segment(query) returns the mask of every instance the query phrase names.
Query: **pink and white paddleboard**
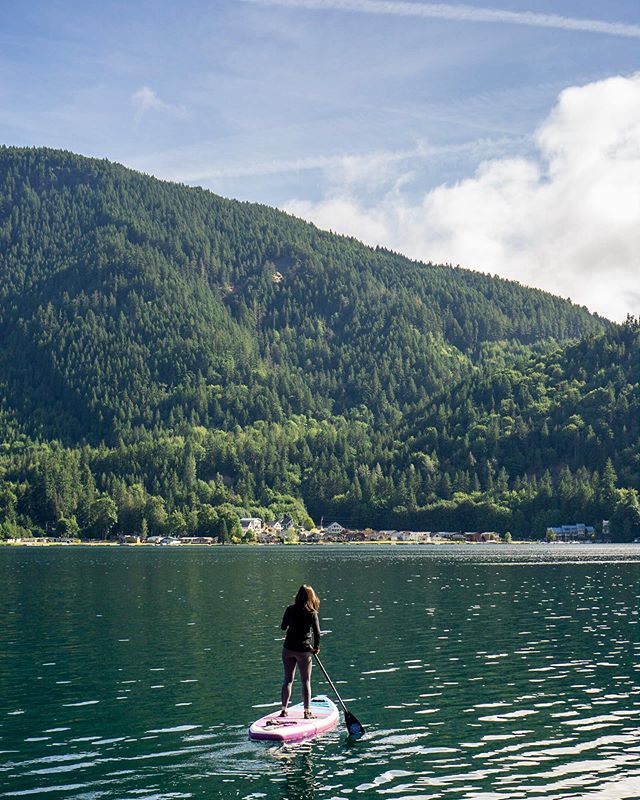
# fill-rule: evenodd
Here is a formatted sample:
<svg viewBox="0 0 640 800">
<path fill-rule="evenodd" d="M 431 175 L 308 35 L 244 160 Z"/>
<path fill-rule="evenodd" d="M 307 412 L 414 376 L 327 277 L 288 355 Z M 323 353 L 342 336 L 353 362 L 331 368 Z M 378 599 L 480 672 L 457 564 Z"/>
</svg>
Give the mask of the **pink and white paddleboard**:
<svg viewBox="0 0 640 800">
<path fill-rule="evenodd" d="M 335 728 L 339 720 L 339 712 L 337 706 L 327 697 L 323 695 L 318 695 L 311 700 L 310 710 L 314 715 L 312 719 L 304 719 L 304 709 L 302 703 L 289 707 L 287 717 L 279 717 L 279 710 L 270 713 L 260 718 L 251 725 L 249 731 L 249 738 L 257 740 L 267 740 L 285 742 L 294 742 L 310 738 Z"/>
</svg>

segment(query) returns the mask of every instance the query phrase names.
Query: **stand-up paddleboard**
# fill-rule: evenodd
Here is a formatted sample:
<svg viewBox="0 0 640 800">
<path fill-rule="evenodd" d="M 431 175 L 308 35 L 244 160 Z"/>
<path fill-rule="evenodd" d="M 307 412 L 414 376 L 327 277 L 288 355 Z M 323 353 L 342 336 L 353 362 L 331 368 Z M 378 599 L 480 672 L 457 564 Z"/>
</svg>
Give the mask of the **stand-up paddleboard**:
<svg viewBox="0 0 640 800">
<path fill-rule="evenodd" d="M 312 719 L 304 719 L 304 708 L 302 703 L 289 707 L 288 716 L 284 717 L 279 716 L 280 712 L 276 711 L 262 717 L 251 725 L 249 731 L 249 738 L 257 740 L 268 740 L 284 742 L 294 742 L 310 738 L 335 728 L 339 720 L 339 712 L 337 706 L 327 697 L 322 694 L 311 699 L 310 709 L 313 715 Z"/>
</svg>

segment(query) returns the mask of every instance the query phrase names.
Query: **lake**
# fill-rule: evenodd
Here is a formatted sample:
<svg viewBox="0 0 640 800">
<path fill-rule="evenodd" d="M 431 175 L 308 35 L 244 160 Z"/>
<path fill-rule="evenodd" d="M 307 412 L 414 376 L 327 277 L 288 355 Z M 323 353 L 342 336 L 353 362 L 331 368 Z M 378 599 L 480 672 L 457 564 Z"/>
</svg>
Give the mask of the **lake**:
<svg viewBox="0 0 640 800">
<path fill-rule="evenodd" d="M 0 548 L 0 582 L 3 604 L 0 625 L 0 796 L 54 800 L 167 800 L 175 798 L 244 798 L 248 800 L 344 800 L 351 798 L 482 800 L 562 799 L 609 800 L 640 797 L 640 634 L 639 630 L 640 546 L 336 546 L 321 547 L 101 548 L 92 547 Z M 247 725 L 268 709 L 278 707 L 282 611 L 302 582 L 310 582 L 321 596 L 322 660 L 350 708 L 367 728 L 366 738 L 350 744 L 342 728 L 306 743 L 282 747 L 247 740 Z M 331 693 L 317 668 L 313 677 L 313 691 Z M 301 696 L 296 679 L 293 702 Z"/>
</svg>

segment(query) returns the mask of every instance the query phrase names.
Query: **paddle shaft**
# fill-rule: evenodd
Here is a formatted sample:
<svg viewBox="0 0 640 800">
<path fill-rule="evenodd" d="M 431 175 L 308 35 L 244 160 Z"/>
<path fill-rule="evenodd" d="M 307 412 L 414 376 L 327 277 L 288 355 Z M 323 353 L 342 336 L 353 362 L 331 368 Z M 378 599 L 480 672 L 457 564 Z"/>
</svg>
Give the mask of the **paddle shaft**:
<svg viewBox="0 0 640 800">
<path fill-rule="evenodd" d="M 317 654 L 313 654 L 320 668 L 328 682 L 333 690 L 345 713 L 345 714 L 349 713 L 347 708 L 338 691 Z"/>
<path fill-rule="evenodd" d="M 349 735 L 354 738 L 361 738 L 365 733 L 364 728 L 357 718 L 348 710 L 337 689 L 316 653 L 315 658 L 323 673 L 326 679 L 330 685 L 344 711 L 345 721 Z"/>
</svg>

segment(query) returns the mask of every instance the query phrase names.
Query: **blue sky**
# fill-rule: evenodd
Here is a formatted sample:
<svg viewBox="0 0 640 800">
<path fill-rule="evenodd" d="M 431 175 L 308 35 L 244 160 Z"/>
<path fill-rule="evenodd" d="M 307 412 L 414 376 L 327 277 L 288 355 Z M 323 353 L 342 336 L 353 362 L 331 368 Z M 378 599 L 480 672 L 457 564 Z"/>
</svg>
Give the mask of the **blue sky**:
<svg viewBox="0 0 640 800">
<path fill-rule="evenodd" d="M 0 34 L 0 141 L 6 144 L 51 146 L 115 160 L 164 178 L 205 186 L 222 195 L 277 205 L 330 228 L 422 258 L 456 263 L 546 288 L 615 318 L 640 311 L 640 210 L 636 196 L 640 171 L 640 10 L 637 0 L 551 2 L 431 3 L 396 0 L 218 0 L 214 2 L 27 2 L 6 9 Z"/>
</svg>

